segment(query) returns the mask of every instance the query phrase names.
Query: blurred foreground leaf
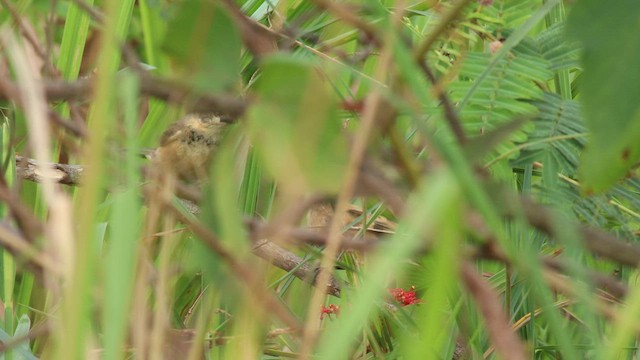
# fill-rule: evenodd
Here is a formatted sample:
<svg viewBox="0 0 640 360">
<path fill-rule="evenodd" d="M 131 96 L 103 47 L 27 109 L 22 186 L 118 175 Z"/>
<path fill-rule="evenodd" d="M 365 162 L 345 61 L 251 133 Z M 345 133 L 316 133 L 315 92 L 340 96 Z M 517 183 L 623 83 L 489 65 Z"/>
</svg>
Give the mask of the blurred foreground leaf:
<svg viewBox="0 0 640 360">
<path fill-rule="evenodd" d="M 623 176 L 640 157 L 640 103 L 629 99 L 637 99 L 640 95 L 640 68 L 637 64 L 640 60 L 640 12 L 638 12 L 638 1 L 632 0 L 619 1 L 614 4 L 595 0 L 588 0 L 577 3 L 571 14 L 569 21 L 569 33 L 581 42 L 583 47 L 582 59 L 585 70 L 582 83 L 582 101 L 587 126 L 591 133 L 591 139 L 587 148 L 583 154 L 579 170 L 582 177 L 585 192 L 599 192 L 607 189 Z"/>
<path fill-rule="evenodd" d="M 336 103 L 320 74 L 309 64 L 301 61 L 277 56 L 268 61 L 264 66 L 264 71 L 256 86 L 258 98 L 248 115 L 249 119 L 249 132 L 258 151 L 263 157 L 272 176 L 295 192 L 304 192 L 312 189 L 320 191 L 335 192 L 339 188 L 346 165 L 346 143 L 341 133 L 341 121 L 337 116 Z"/>
<path fill-rule="evenodd" d="M 198 90 L 221 91 L 230 88 L 239 80 L 240 70 L 241 40 L 237 28 L 226 12 L 213 2 L 202 0 L 186 0 L 169 26 L 169 30 L 164 40 L 164 48 L 182 68 L 183 75 L 188 76 Z"/>
</svg>

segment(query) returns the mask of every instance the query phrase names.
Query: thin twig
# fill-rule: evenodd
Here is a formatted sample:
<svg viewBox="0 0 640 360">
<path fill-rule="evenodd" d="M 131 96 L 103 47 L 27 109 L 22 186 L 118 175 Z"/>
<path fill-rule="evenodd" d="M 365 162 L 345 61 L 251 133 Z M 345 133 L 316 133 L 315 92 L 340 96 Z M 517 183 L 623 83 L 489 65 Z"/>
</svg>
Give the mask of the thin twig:
<svg viewBox="0 0 640 360">
<path fill-rule="evenodd" d="M 72 0 L 72 2 L 76 4 L 79 8 L 85 12 L 96 21 L 99 23 L 104 23 L 104 15 L 96 8 L 90 4 L 83 0 Z"/>
<path fill-rule="evenodd" d="M 140 78 L 140 93 L 176 104 L 184 105 L 186 99 L 193 112 L 211 112 L 219 114 L 223 114 L 235 119 L 243 114 L 247 106 L 246 102 L 233 95 L 201 93 L 193 93 L 189 85 L 175 80 L 158 78 L 143 74 Z M 84 78 L 72 82 L 62 81 L 49 81 L 44 83 L 43 87 L 48 101 L 88 100 L 92 96 L 95 80 L 91 78 Z M 21 101 L 21 95 L 16 86 L 7 80 L 1 80 L 0 85 L 0 99 L 6 100 Z"/>
<path fill-rule="evenodd" d="M 399 191 L 396 186 L 383 172 L 378 169 L 367 159 L 363 164 L 358 180 L 359 187 L 356 191 L 357 195 L 371 195 L 380 197 L 384 201 L 386 206 L 393 212 L 396 217 L 400 217 L 404 213 L 406 196 Z"/>
<path fill-rule="evenodd" d="M 382 44 L 381 40 L 378 35 L 377 29 L 356 15 L 354 11 L 341 3 L 329 0 L 312 0 L 319 7 L 327 11 L 337 18 L 358 29 L 365 35 L 368 40 L 372 41 L 379 46 Z"/>
<path fill-rule="evenodd" d="M 228 10 L 235 21 L 244 43 L 251 53 L 257 58 L 261 58 L 278 50 L 276 39 L 273 33 L 266 29 L 258 23 L 245 15 L 238 7 L 235 1 L 229 0 L 222 0 L 221 3 Z"/>
<path fill-rule="evenodd" d="M 9 1 L 5 0 L 0 0 L 2 6 L 6 8 L 9 12 L 14 21 L 17 25 L 23 35 L 31 45 L 34 50 L 39 57 L 45 62 L 47 61 L 45 57 L 46 55 L 45 51 L 39 41 L 37 37 L 26 24 L 18 12 L 15 8 Z"/>
<path fill-rule="evenodd" d="M 612 235 L 601 230 L 587 225 L 579 225 L 574 223 L 573 225 L 563 224 L 563 226 L 574 226 L 575 230 L 585 247 L 594 253 L 601 256 L 624 265 L 635 267 L 640 264 L 640 247 L 630 242 L 625 242 Z M 552 236 L 556 236 L 558 232 L 556 228 L 557 221 L 552 212 L 528 198 L 524 197 L 520 199 L 521 209 L 530 225 L 547 234 Z M 513 211 L 511 213 L 507 215 L 513 215 Z"/>
<path fill-rule="evenodd" d="M 257 243 L 263 241 L 260 239 L 277 238 L 298 245 L 312 245 L 325 246 L 327 242 L 327 232 L 328 228 L 325 226 L 320 227 L 304 228 L 289 226 L 285 225 L 276 229 L 272 223 L 267 223 L 252 219 L 246 222 L 250 230 L 250 235 L 253 241 Z M 345 231 L 341 239 L 341 250 L 347 250 L 370 251 L 380 244 L 383 236 L 392 234 L 394 232 L 374 229 L 372 228 L 368 229 L 364 236 L 359 236 L 360 227 L 353 227 Z"/>
<path fill-rule="evenodd" d="M 40 220 L 21 202 L 18 193 L 10 190 L 6 181 L 3 176 L 0 176 L 0 200 L 6 204 L 10 210 L 12 216 L 25 238 L 30 244 L 34 244 L 38 236 L 42 234 L 44 230 L 44 226 Z"/>
<path fill-rule="evenodd" d="M 611 276 L 606 276 L 598 272 L 585 269 L 581 269 L 587 274 L 585 274 L 592 283 L 599 288 L 609 293 L 619 299 L 624 298 L 628 292 L 628 287 Z M 543 264 L 548 268 L 562 273 L 569 274 L 571 273 L 566 263 L 557 258 L 543 258 Z"/>
<path fill-rule="evenodd" d="M 276 299 L 272 293 L 268 291 L 259 277 L 251 268 L 240 262 L 236 256 L 220 242 L 218 238 L 201 223 L 184 214 L 172 204 L 167 204 L 166 207 L 176 218 L 182 222 L 228 265 L 231 273 L 239 278 L 245 285 L 246 290 L 252 293 L 258 303 L 262 304 L 267 312 L 275 315 L 285 324 L 291 328 L 298 331 L 302 329 L 302 325 L 294 315 L 284 307 L 280 301 Z"/>
<path fill-rule="evenodd" d="M 528 358 L 525 354 L 525 350 L 521 341 L 514 332 L 512 327 L 509 323 L 509 319 L 505 313 L 501 305 L 501 301 L 497 293 L 482 278 L 471 263 L 465 262 L 461 266 L 461 278 L 466 289 L 475 300 L 479 309 L 483 316 L 490 337 L 498 353 L 505 359 L 520 360 L 524 360 Z"/>
<path fill-rule="evenodd" d="M 418 65 L 425 74 L 428 79 L 436 89 L 438 98 L 439 98 L 444 109 L 445 118 L 448 123 L 458 142 L 462 145 L 466 144 L 467 140 L 462 127 L 462 122 L 448 96 L 442 88 L 436 86 L 438 82 L 434 74 L 424 60 L 419 60 Z"/>
<path fill-rule="evenodd" d="M 16 103 L 20 106 L 24 108 L 24 100 L 20 89 L 8 79 L 0 77 L 0 99 L 10 100 Z M 86 128 L 80 125 L 64 119 L 55 111 L 49 108 L 47 112 L 49 120 L 69 131 L 75 136 L 84 137 L 86 136 Z"/>
<path fill-rule="evenodd" d="M 492 233 L 483 221 L 480 215 L 476 213 L 470 213 L 466 220 L 467 226 L 480 236 L 485 242 L 479 247 L 475 247 L 468 256 L 470 258 L 479 258 L 492 259 L 508 265 L 512 263 L 506 253 L 500 246 Z M 625 297 L 628 291 L 627 286 L 617 281 L 612 277 L 604 275 L 598 272 L 585 268 L 580 270 L 584 272 L 591 282 L 599 288 L 609 293 L 617 298 L 621 298 Z M 547 269 L 566 274 L 570 274 L 567 264 L 560 259 L 543 256 L 539 260 Z M 615 247 L 619 246 L 620 241 L 609 238 L 606 242 L 613 241 L 616 243 Z M 579 227 L 584 229 L 584 226 Z M 547 211 L 545 209 L 540 211 Z"/>
<path fill-rule="evenodd" d="M 428 35 L 416 49 L 414 53 L 414 59 L 419 62 L 422 62 L 425 58 L 427 53 L 431 47 L 444 31 L 451 27 L 452 22 L 462 13 L 462 11 L 471 0 L 459 0 L 454 4 L 453 4 L 443 16 L 441 16 L 437 25 L 429 31 Z"/>
<path fill-rule="evenodd" d="M 7 224 L 3 222 L 0 222 L 0 245 L 7 250 L 17 259 L 25 259 L 29 267 L 41 281 L 44 273 L 55 275 L 60 275 L 61 271 L 58 267 L 47 254 L 41 251 L 31 244 L 24 238 Z"/>
</svg>

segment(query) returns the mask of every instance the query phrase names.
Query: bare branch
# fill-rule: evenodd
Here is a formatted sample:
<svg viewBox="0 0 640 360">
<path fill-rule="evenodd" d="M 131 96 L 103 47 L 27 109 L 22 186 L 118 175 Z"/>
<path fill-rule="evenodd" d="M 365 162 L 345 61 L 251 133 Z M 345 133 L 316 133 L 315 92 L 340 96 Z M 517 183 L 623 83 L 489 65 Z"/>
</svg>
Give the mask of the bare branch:
<svg viewBox="0 0 640 360">
<path fill-rule="evenodd" d="M 81 176 L 82 176 L 84 170 L 82 166 L 78 165 L 73 165 L 53 163 L 48 164 L 53 168 L 54 172 L 52 173 L 54 176 L 51 180 L 58 183 L 68 185 L 79 185 Z M 16 156 L 16 169 L 17 173 L 20 178 L 35 182 L 42 182 L 42 175 L 39 170 L 41 166 L 38 161 L 20 156 Z"/>
<path fill-rule="evenodd" d="M 256 242 L 252 249 L 254 254 L 268 261 L 275 266 L 286 271 L 291 271 L 294 276 L 312 285 L 317 286 L 316 279 L 318 267 L 308 262 L 296 255 L 268 240 L 264 239 Z M 327 293 L 340 298 L 341 286 L 337 280 L 332 276 L 326 286 Z"/>
</svg>

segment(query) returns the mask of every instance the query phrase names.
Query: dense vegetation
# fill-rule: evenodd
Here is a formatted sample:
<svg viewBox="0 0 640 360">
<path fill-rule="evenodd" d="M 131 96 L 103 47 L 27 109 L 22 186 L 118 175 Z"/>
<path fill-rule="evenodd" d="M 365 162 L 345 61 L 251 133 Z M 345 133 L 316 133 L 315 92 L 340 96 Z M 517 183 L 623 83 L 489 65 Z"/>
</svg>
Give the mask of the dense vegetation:
<svg viewBox="0 0 640 360">
<path fill-rule="evenodd" d="M 163 358 L 260 359 L 292 358 L 477 359 L 631 359 L 637 356 L 640 308 L 638 279 L 640 208 L 640 66 L 640 15 L 635 1 L 485 0 L 420 1 L 106 0 L 0 0 L 0 106 L 2 111 L 0 205 L 1 298 L 0 348 L 5 359 Z M 164 129 L 187 113 L 215 113 L 231 125 L 217 150 L 206 182 L 159 187 L 143 149 L 157 147 Z"/>
</svg>

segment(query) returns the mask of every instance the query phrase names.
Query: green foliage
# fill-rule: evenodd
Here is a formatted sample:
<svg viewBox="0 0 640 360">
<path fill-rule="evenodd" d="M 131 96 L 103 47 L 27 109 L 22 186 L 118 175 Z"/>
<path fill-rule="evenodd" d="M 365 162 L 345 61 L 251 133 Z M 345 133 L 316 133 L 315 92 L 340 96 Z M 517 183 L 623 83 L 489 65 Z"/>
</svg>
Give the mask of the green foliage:
<svg viewBox="0 0 640 360">
<path fill-rule="evenodd" d="M 542 82 L 548 80 L 551 76 L 547 63 L 538 58 L 525 55 L 516 55 L 499 61 L 492 71 L 475 91 L 474 95 L 469 100 L 461 115 L 465 121 L 466 129 L 471 134 L 480 134 L 484 131 L 490 130 L 496 125 L 511 119 L 516 115 L 531 114 L 535 112 L 535 108 L 523 100 L 541 98 L 542 90 L 534 85 L 536 80 Z M 469 53 L 460 72 L 460 76 L 473 80 L 477 79 L 490 63 L 492 57 L 488 54 L 476 53 Z M 470 88 L 472 81 L 462 81 L 451 84 L 452 100 L 461 100 L 463 96 Z"/>
</svg>

